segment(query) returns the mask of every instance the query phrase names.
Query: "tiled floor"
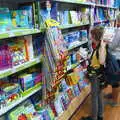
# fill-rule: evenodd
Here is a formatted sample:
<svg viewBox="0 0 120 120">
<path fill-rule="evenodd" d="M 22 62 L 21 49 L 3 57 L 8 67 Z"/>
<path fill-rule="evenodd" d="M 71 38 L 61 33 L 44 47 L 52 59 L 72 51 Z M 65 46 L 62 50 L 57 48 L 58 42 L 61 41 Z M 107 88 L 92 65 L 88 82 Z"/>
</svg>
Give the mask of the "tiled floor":
<svg viewBox="0 0 120 120">
<path fill-rule="evenodd" d="M 105 108 L 104 116 L 104 120 L 120 120 L 120 107 L 111 107 L 110 105 L 106 105 Z M 83 116 L 88 116 L 90 113 L 90 107 L 91 109 L 90 104 L 90 97 L 88 97 L 88 98 L 84 104 L 85 105 L 81 105 L 83 106 L 79 108 L 81 109 L 77 110 L 77 111 L 71 119 L 72 120 L 81 120 L 79 119 Z M 110 93 L 111 91 L 111 87 L 108 87 L 105 91 L 105 93 Z M 120 99 L 120 94 L 119 96 L 119 101 Z"/>
</svg>

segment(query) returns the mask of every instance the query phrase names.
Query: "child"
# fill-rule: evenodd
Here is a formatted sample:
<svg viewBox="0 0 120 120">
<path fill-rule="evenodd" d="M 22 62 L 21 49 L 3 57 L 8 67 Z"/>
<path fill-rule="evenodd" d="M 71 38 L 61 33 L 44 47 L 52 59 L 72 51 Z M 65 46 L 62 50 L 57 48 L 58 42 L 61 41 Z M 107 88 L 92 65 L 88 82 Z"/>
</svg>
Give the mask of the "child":
<svg viewBox="0 0 120 120">
<path fill-rule="evenodd" d="M 104 66 L 106 58 L 106 45 L 107 43 L 103 40 L 101 40 L 103 35 L 104 27 L 98 26 L 95 27 L 90 31 L 91 37 L 92 42 L 94 43 L 96 47 L 93 51 L 92 55 L 91 56 L 90 63 L 88 69 L 88 73 L 89 79 L 91 83 L 91 100 L 92 104 L 91 117 L 84 118 L 83 120 L 103 120 L 103 109 L 104 111 L 103 104 L 103 96 L 101 86 L 101 80 L 99 78 L 103 73 L 102 71 L 104 70 Z M 103 79 L 105 78 L 102 78 L 103 82 L 104 81 Z"/>
</svg>

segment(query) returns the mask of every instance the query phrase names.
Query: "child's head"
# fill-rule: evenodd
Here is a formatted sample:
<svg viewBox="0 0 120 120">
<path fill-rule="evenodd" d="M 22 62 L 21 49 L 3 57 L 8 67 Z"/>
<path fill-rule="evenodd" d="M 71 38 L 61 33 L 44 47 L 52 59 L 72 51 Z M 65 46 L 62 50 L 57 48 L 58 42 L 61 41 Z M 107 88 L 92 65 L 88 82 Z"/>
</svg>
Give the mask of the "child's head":
<svg viewBox="0 0 120 120">
<path fill-rule="evenodd" d="M 92 42 L 96 44 L 100 43 L 102 36 L 103 36 L 104 28 L 103 26 L 96 26 L 90 31 L 91 37 Z"/>
</svg>

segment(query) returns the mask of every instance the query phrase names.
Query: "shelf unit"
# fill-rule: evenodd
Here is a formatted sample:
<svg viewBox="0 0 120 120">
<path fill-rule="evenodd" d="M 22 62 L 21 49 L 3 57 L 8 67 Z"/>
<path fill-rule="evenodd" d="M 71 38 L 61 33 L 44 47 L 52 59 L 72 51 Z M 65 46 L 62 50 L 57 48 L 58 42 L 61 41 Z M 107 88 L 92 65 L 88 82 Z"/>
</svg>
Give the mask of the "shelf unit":
<svg viewBox="0 0 120 120">
<path fill-rule="evenodd" d="M 11 102 L 9 102 L 7 101 L 6 105 L 3 107 L 4 106 L 0 106 L 0 119 L 10 111 L 21 104 L 22 103 L 33 95 L 41 90 L 42 90 L 42 83 L 35 83 L 34 86 L 24 91 L 24 92 L 21 90 L 18 98 L 17 98 Z M 0 32 L 0 38 L 1 42 L 2 40 L 6 42 L 7 41 L 10 39 L 14 38 L 15 36 L 15 38 L 23 36 L 33 35 L 37 35 L 42 33 L 44 32 L 43 28 L 41 31 L 41 29 L 33 28 L 24 28 L 20 27 L 22 28 L 17 28 L 8 30 L 4 32 Z M 42 57 L 42 53 L 41 55 L 32 57 L 34 59 L 28 60 L 30 61 L 25 62 L 22 64 L 15 66 L 13 66 L 10 68 L 2 70 L 0 70 L 0 79 L 5 78 L 11 75 L 16 74 L 16 73 L 31 67 L 40 63 L 42 63 L 43 55 Z M 0 7 L 6 7 L 11 8 L 11 6 L 16 9 L 17 4 L 19 4 L 19 1 L 14 0 L 10 1 L 5 0 L 1 1 L 0 2 Z M 22 2 L 24 2 L 23 0 Z M 12 4 L 13 2 L 13 6 Z M 0 104 L 1 105 L 1 102 Z"/>
<path fill-rule="evenodd" d="M 60 115 L 58 115 L 60 116 L 55 119 L 58 120 L 69 120 L 73 114 L 78 108 L 90 93 L 91 89 L 90 91 L 90 86 L 87 88 L 85 88 L 87 92 L 85 95 L 83 90 L 81 94 L 81 95 L 77 97 L 72 101 L 67 110 L 66 110 Z M 104 8 L 117 10 L 117 8 L 115 7 L 110 6 L 106 5 L 102 5 L 93 3 L 82 3 L 78 1 L 66 0 L 52 0 L 55 2 L 59 2 L 63 4 L 76 4 L 82 6 L 80 5 L 87 6 L 94 8 L 96 7 L 100 7 L 104 9 Z M 67 73 L 75 68 L 83 61 L 80 61 L 80 63 L 78 63 L 71 65 L 67 71 L 66 70 L 65 75 L 63 75 L 58 79 L 59 80 L 55 83 L 58 84 L 62 81 L 60 80 L 65 77 Z M 62 30 L 76 27 L 88 26 L 91 24 L 78 25 L 80 24 L 73 25 L 75 24 L 70 24 L 72 25 L 63 25 L 59 26 L 60 30 L 61 28 Z M 89 41 L 85 41 L 79 45 L 77 45 L 69 49 L 68 48 L 68 52 L 69 52 L 83 44 L 84 44 Z M 105 20 L 98 22 L 94 22 L 94 24 L 100 23 L 104 23 L 108 21 L 116 21 L 113 19 L 109 20 Z M 55 86 L 56 85 L 53 85 L 53 89 Z M 93 17 L 92 15 L 91 17 Z"/>
</svg>

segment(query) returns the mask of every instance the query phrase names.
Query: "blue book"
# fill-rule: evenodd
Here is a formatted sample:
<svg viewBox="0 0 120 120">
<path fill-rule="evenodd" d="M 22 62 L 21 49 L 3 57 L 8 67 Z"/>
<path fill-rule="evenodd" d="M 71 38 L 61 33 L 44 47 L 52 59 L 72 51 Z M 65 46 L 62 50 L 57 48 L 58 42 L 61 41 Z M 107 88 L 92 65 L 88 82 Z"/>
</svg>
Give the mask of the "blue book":
<svg viewBox="0 0 120 120">
<path fill-rule="evenodd" d="M 30 6 L 24 6 L 20 7 L 20 9 L 25 10 L 27 11 L 28 17 L 28 23 L 30 28 L 33 28 L 34 24 L 33 17 L 33 9 L 32 5 L 28 5 Z"/>
<path fill-rule="evenodd" d="M 57 3 L 53 3 L 51 7 L 51 13 L 50 11 L 51 17 L 51 18 L 57 21 L 57 10 L 58 12 L 57 8 L 58 4 Z"/>
<path fill-rule="evenodd" d="M 2 32 L 12 29 L 12 22 L 11 21 L 10 12 L 8 8 L 0 8 L 0 32 Z"/>
<path fill-rule="evenodd" d="M 18 10 L 19 18 L 19 26 L 22 27 L 29 28 L 29 15 L 27 10 Z"/>
<path fill-rule="evenodd" d="M 63 25 L 65 25 L 69 24 L 69 11 L 68 10 L 64 11 L 63 15 L 64 13 Z"/>
</svg>

